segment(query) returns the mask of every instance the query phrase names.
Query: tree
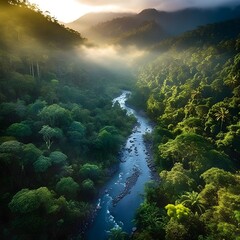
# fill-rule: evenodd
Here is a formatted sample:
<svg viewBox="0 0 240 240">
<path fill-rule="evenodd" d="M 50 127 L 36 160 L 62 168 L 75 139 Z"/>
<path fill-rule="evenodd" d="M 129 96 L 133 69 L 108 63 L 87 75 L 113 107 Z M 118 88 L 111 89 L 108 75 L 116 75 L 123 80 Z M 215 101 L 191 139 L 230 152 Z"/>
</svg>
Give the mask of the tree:
<svg viewBox="0 0 240 240">
<path fill-rule="evenodd" d="M 56 191 L 59 195 L 63 195 L 68 199 L 72 199 L 76 198 L 77 195 L 79 190 L 79 184 L 74 181 L 72 177 L 64 177 L 59 180 L 59 181 L 56 185 Z"/>
<path fill-rule="evenodd" d="M 10 203 L 9 202 L 9 206 L 12 212 L 22 214 L 28 213 L 34 211 L 40 207 L 41 203 L 39 200 L 39 196 L 36 193 L 36 191 L 27 189 L 23 189 L 14 195 Z"/>
<path fill-rule="evenodd" d="M 135 219 L 136 227 L 139 229 L 144 229 L 148 231 L 151 235 L 153 238 L 154 236 L 156 237 L 160 235 L 163 235 L 163 217 L 161 217 L 161 213 L 159 208 L 153 203 L 149 203 L 145 202 L 141 204 L 139 209 L 137 210 Z"/>
<path fill-rule="evenodd" d="M 39 187 L 41 188 L 31 190 L 27 189 L 23 189 L 15 194 L 12 199 L 8 205 L 11 211 L 14 215 L 14 218 L 12 222 L 12 229 L 14 234 L 21 235 L 26 238 L 28 236 L 32 237 L 38 235 L 39 238 L 46 238 L 46 234 L 52 238 L 60 230 L 60 226 L 55 223 L 62 218 L 64 213 L 64 209 L 66 205 L 66 201 L 63 197 L 55 198 L 54 192 L 49 191 L 49 189 L 45 187 Z"/>
<path fill-rule="evenodd" d="M 122 141 L 122 137 L 119 134 L 116 128 L 112 126 L 106 126 L 99 131 L 97 139 L 97 146 L 103 153 L 107 154 L 112 153 L 116 153 L 116 152 L 119 148 L 120 145 Z"/>
<path fill-rule="evenodd" d="M 190 209 L 186 207 L 182 204 L 172 205 L 174 204 L 168 204 L 165 208 L 167 211 L 167 215 L 171 218 L 179 220 L 186 218 L 190 215 L 191 212 Z"/>
<path fill-rule="evenodd" d="M 164 189 L 167 195 L 173 199 L 177 197 L 177 195 L 181 194 L 186 191 L 192 190 L 195 184 L 195 182 L 190 176 L 190 172 L 184 169 L 182 164 L 180 163 L 176 163 L 172 169 L 170 170 L 172 171 L 167 171 L 165 170 L 160 173 L 161 183 L 162 181 L 162 186 Z"/>
<path fill-rule="evenodd" d="M 224 107 L 220 107 L 215 114 L 216 120 L 218 121 L 220 120 L 221 122 L 220 131 L 222 131 L 223 123 L 228 116 L 229 114 L 229 110 Z"/>
<path fill-rule="evenodd" d="M 14 154 L 19 155 L 19 154 L 22 150 L 23 143 L 22 145 L 22 143 L 15 140 L 10 140 L 12 141 L 7 141 L 2 143 L 0 146 L 0 152 L 5 153 L 10 153 Z"/>
<path fill-rule="evenodd" d="M 28 110 L 27 108 L 28 116 L 29 116 L 33 119 L 36 119 L 40 111 L 45 107 L 46 107 L 47 104 L 46 101 L 43 101 L 38 99 L 33 103 L 28 105 Z"/>
<path fill-rule="evenodd" d="M 183 133 L 175 138 L 174 140 L 170 140 L 165 144 L 161 144 L 158 148 L 160 156 L 162 160 L 163 168 L 168 168 L 173 166 L 175 162 L 179 162 L 183 163 L 186 168 L 190 167 L 193 160 L 194 158 L 194 162 L 201 163 L 203 157 L 203 153 L 208 150 L 211 146 L 202 136 L 192 133 Z"/>
<path fill-rule="evenodd" d="M 214 149 L 211 143 L 203 137 L 197 134 L 191 133 L 184 133 L 177 136 L 174 140 L 170 140 L 164 144 L 160 144 L 158 148 L 161 159 L 161 163 L 163 168 L 169 168 L 176 162 L 182 163 L 185 169 L 189 169 L 193 172 L 198 173 L 196 174 L 202 173 L 213 166 L 217 166 L 226 169 L 226 170 L 231 168 L 232 164 L 230 160 L 227 155 L 218 151 Z"/>
<path fill-rule="evenodd" d="M 217 204 L 217 192 L 218 190 L 214 184 L 206 184 L 204 188 L 199 194 L 200 198 L 201 198 L 201 202 L 205 205 L 207 210 L 208 209 L 213 206 L 216 206 Z"/>
<path fill-rule="evenodd" d="M 44 125 L 40 131 L 38 132 L 43 135 L 43 139 L 46 145 L 48 150 L 50 150 L 51 146 L 53 144 L 53 140 L 54 136 L 56 138 L 60 138 L 62 136 L 62 132 L 61 129 L 57 128 L 53 128 L 47 125 Z"/>
<path fill-rule="evenodd" d="M 165 239 L 168 240 L 183 240 L 187 239 L 187 231 L 184 225 L 180 223 L 173 219 L 171 219 L 166 226 L 166 234 Z"/>
<path fill-rule="evenodd" d="M 82 123 L 75 121 L 70 125 L 68 132 L 67 133 L 69 139 L 73 144 L 77 146 L 81 144 L 83 141 L 85 133 L 86 128 L 84 127 Z"/>
<path fill-rule="evenodd" d="M 50 166 L 51 168 L 52 162 L 51 164 L 51 159 L 48 157 L 44 157 L 46 156 L 41 155 L 33 164 L 35 172 L 38 173 L 43 173 L 47 171 Z"/>
<path fill-rule="evenodd" d="M 91 179 L 86 179 L 82 182 L 81 186 L 82 186 L 83 193 L 85 198 L 88 199 L 94 196 L 95 192 L 95 188 L 94 183 Z"/>
<path fill-rule="evenodd" d="M 94 181 L 96 181 L 100 179 L 102 174 L 101 168 L 98 166 L 94 164 L 87 163 L 85 164 L 80 168 L 79 173 L 81 178 L 86 179 L 88 178 Z"/>
<path fill-rule="evenodd" d="M 67 156 L 63 153 L 59 151 L 53 151 L 55 152 L 51 152 L 49 156 L 51 160 L 52 164 L 64 165 L 66 162 Z"/>
<path fill-rule="evenodd" d="M 8 135 L 14 136 L 21 139 L 22 138 L 24 138 L 30 136 L 32 134 L 31 127 L 30 129 L 29 125 L 22 123 L 15 123 L 11 125 L 10 125 L 7 130 L 7 134 L 10 134 Z"/>
<path fill-rule="evenodd" d="M 39 117 L 44 121 L 46 125 L 48 125 L 52 127 L 58 127 L 67 126 L 70 124 L 71 120 L 70 111 L 62 107 L 57 104 L 52 104 L 52 105 L 44 107 L 39 113 Z"/>
<path fill-rule="evenodd" d="M 23 147 L 23 160 L 25 165 L 28 165 L 34 162 L 42 155 L 42 151 L 35 146 L 34 144 L 30 143 L 29 144 L 25 144 Z"/>
<path fill-rule="evenodd" d="M 121 227 L 115 227 L 117 228 L 112 228 L 110 231 L 108 239 L 111 240 L 124 240 L 128 239 L 128 235 L 127 233 L 123 231 Z"/>
<path fill-rule="evenodd" d="M 204 172 L 201 176 L 207 185 L 208 184 L 212 184 L 217 187 L 221 187 L 234 185 L 236 184 L 236 180 L 233 174 L 229 172 L 223 170 L 223 169 L 216 168 L 212 168 Z"/>
</svg>

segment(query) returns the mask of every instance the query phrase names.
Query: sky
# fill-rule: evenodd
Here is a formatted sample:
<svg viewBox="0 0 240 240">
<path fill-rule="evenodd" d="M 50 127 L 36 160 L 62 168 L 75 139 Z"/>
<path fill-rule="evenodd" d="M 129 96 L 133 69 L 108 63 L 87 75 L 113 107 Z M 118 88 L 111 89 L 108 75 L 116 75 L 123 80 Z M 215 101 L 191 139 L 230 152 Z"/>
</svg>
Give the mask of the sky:
<svg viewBox="0 0 240 240">
<path fill-rule="evenodd" d="M 240 0 L 27 0 L 31 3 L 37 4 L 38 6 L 43 12 L 48 11 L 50 15 L 54 17 L 60 21 L 65 23 L 73 21 L 77 19 L 83 15 L 92 12 L 139 12 L 146 8 L 155 8 L 159 10 L 172 11 L 188 7 L 208 7 L 221 6 L 226 4 L 229 5 L 233 5 L 240 4 Z"/>
</svg>

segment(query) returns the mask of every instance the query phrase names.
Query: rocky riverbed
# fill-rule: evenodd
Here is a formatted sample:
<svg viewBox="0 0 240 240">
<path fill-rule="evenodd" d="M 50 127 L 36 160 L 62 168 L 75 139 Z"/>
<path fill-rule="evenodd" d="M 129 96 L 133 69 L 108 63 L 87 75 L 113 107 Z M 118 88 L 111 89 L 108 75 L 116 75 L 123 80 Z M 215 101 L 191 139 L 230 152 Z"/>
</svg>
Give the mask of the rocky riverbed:
<svg viewBox="0 0 240 240">
<path fill-rule="evenodd" d="M 130 194 L 130 191 L 133 186 L 134 186 L 137 181 L 138 178 L 141 173 L 141 172 L 138 168 L 134 168 L 136 169 L 133 169 L 133 172 L 131 176 L 127 178 L 125 183 L 125 187 L 121 193 L 115 197 L 113 198 L 112 202 L 113 206 L 116 206 L 117 203 L 128 194 Z"/>
</svg>

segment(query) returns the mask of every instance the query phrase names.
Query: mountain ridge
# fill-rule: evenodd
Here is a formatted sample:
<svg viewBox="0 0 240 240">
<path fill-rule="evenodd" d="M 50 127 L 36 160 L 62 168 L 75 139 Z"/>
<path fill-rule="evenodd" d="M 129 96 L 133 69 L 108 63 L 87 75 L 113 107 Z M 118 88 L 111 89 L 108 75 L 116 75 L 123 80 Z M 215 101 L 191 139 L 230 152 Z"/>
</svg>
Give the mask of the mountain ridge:
<svg viewBox="0 0 240 240">
<path fill-rule="evenodd" d="M 128 16 L 111 19 L 107 21 L 99 23 L 85 30 L 83 35 L 89 39 L 90 41 L 103 43 L 114 44 L 114 43 L 121 44 L 122 40 L 117 42 L 115 40 L 125 36 L 131 32 L 136 31 L 145 22 L 154 20 L 159 26 L 165 34 L 158 33 L 163 36 L 157 36 L 155 43 L 161 39 L 171 36 L 175 36 L 184 32 L 195 29 L 200 26 L 232 19 L 240 17 L 240 5 L 234 8 L 226 7 L 220 7 L 215 9 L 211 8 L 206 9 L 194 8 L 188 8 L 172 12 L 159 11 L 159 10 L 153 8 L 145 9 L 138 13 Z M 132 41 L 128 44 L 134 44 L 134 41 Z"/>
</svg>

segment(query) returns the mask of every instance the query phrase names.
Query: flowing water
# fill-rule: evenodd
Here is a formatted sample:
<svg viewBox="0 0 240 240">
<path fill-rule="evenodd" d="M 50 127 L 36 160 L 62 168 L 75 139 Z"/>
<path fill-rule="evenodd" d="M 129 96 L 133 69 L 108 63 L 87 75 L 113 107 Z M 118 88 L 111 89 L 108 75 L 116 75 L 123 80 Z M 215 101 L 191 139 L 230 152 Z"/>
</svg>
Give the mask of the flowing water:
<svg viewBox="0 0 240 240">
<path fill-rule="evenodd" d="M 147 181 L 152 180 L 151 172 L 147 164 L 147 161 L 150 157 L 143 139 L 143 135 L 147 132 L 151 132 L 152 128 L 151 124 L 147 118 L 131 108 L 127 107 L 125 103 L 128 97 L 131 93 L 127 91 L 123 91 L 121 95 L 113 100 L 113 104 L 117 102 L 120 104 L 121 108 L 126 109 L 127 113 L 135 116 L 137 120 L 137 124 L 134 128 L 131 134 L 127 140 L 121 154 L 121 162 L 118 170 L 111 179 L 105 186 L 103 195 L 99 198 L 97 208 L 98 210 L 95 218 L 87 233 L 87 240 L 102 240 L 107 239 L 108 233 L 110 229 L 120 227 L 127 233 L 131 233 L 132 229 L 134 226 L 133 220 L 135 212 L 143 200 L 144 186 Z"/>
</svg>

